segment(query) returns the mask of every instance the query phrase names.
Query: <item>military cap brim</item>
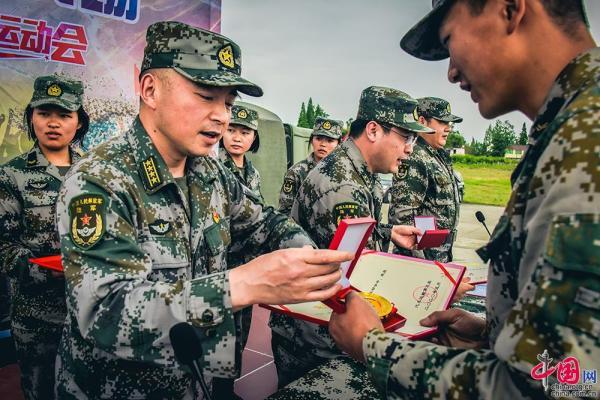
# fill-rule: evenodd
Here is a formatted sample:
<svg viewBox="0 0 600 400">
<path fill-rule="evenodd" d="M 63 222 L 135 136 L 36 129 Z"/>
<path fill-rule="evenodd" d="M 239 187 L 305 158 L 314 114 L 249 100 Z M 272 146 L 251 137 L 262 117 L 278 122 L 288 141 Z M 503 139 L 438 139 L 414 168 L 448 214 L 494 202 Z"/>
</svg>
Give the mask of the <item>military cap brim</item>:
<svg viewBox="0 0 600 400">
<path fill-rule="evenodd" d="M 415 122 L 404 122 L 401 124 L 393 124 L 396 126 L 411 132 L 420 133 L 433 133 L 436 132 L 432 129 L 420 124 L 421 123 Z"/>
<path fill-rule="evenodd" d="M 229 125 L 240 125 L 253 130 L 258 134 L 258 126 L 244 120 L 238 119 L 233 119 L 233 117 Z"/>
<path fill-rule="evenodd" d="M 416 57 L 424 60 L 433 61 L 442 60 L 449 57 L 448 51 L 441 42 L 439 36 L 439 28 L 446 14 L 454 2 L 453 0 L 442 0 L 437 3 L 431 11 L 407 32 L 401 40 L 400 45 L 403 50 Z"/>
<path fill-rule="evenodd" d="M 227 87 L 235 87 L 240 92 L 253 97 L 261 97 L 263 94 L 263 90 L 257 85 L 245 79 L 234 73 L 227 71 L 216 70 L 194 69 L 176 67 L 172 67 L 173 69 L 194 82 L 210 86 Z"/>
<path fill-rule="evenodd" d="M 461 123 L 463 120 L 463 118 L 452 114 L 450 114 L 440 117 L 432 117 L 434 118 L 441 121 L 446 122 L 450 122 Z"/>
<path fill-rule="evenodd" d="M 311 138 L 315 136 L 321 136 L 330 138 L 334 139 L 339 140 L 342 138 L 340 137 L 334 133 L 326 131 L 327 130 L 316 130 L 318 131 L 313 131 L 311 134 Z"/>
<path fill-rule="evenodd" d="M 67 101 L 63 98 L 58 97 L 56 98 L 45 98 L 29 102 L 29 107 L 34 108 L 46 105 L 52 105 L 60 107 L 69 111 L 76 111 L 82 106 L 78 103 Z"/>
</svg>

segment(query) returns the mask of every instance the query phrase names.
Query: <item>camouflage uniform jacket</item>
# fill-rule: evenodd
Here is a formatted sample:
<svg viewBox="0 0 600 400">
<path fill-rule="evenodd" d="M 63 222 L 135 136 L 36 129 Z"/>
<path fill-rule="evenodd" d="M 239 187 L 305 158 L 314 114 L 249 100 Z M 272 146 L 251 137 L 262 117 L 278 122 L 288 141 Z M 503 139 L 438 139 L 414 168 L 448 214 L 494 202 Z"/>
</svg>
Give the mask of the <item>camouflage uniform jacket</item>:
<svg viewBox="0 0 600 400">
<path fill-rule="evenodd" d="M 383 195 L 382 187 L 375 174 L 368 171 L 366 162 L 353 140 L 349 139 L 335 149 L 312 170 L 302 184 L 292 208 L 292 218 L 300 224 L 320 248 L 328 248 L 338 225 L 340 219 L 347 217 L 372 217 L 379 221 Z M 294 342 L 300 347 L 309 345 L 306 350 L 322 357 L 331 357 L 340 354 L 328 332 L 327 327 L 322 326 L 278 314 L 272 313 L 270 324 L 274 332 Z M 378 224 L 367 246 L 373 248 L 383 240 L 389 240 L 392 228 L 386 224 Z"/>
<path fill-rule="evenodd" d="M 460 200 L 459 185 L 452 168 L 450 157 L 444 149 L 435 150 L 423 138 L 419 137 L 410 158 L 404 161 L 398 173 L 394 175 L 393 180 L 389 213 L 389 222 L 393 224 L 414 225 L 414 216 L 435 216 L 437 228 L 450 230 L 451 234 L 445 244 L 437 248 L 424 250 L 425 258 L 445 262 L 450 261 L 452 244 L 459 218 Z M 410 251 L 396 248 L 393 252 L 410 255 Z"/>
<path fill-rule="evenodd" d="M 62 325 L 66 314 L 64 286 L 64 279 L 53 277 L 48 270 L 28 262 L 28 258 L 46 256 L 60 253 L 60 243 L 55 221 L 55 206 L 60 186 L 63 180 L 57 167 L 50 164 L 36 143 L 30 151 L 17 157 L 0 167 L 0 264 L 3 273 L 7 274 L 11 283 L 13 299 L 11 315 L 20 317 L 31 318 Z M 71 148 L 71 158 L 73 163 L 80 158 L 79 153 Z"/>
<path fill-rule="evenodd" d="M 219 160 L 235 175 L 237 179 L 260 199 L 260 201 L 264 203 L 264 199 L 261 192 L 261 178 L 258 170 L 253 165 L 251 161 L 246 157 L 244 157 L 244 169 L 243 175 L 227 151 L 222 147 L 219 151 Z"/>
<path fill-rule="evenodd" d="M 537 356 L 547 350 L 555 364 L 569 356 L 577 357 L 581 369 L 596 369 L 600 358 L 600 305 L 600 184 L 599 180 L 600 151 L 600 48 L 596 48 L 580 55 L 565 67 L 558 77 L 532 127 L 526 152 L 512 176 L 512 194 L 503 216 L 496 227 L 489 243 L 480 253 L 491 260 L 487 292 L 489 349 L 464 350 L 405 340 L 395 335 L 372 331 L 364 339 L 363 348 L 371 374 L 381 391 L 392 398 L 418 393 L 427 398 L 497 398 L 499 392 L 503 398 L 543 398 L 542 384 L 529 376 L 533 367 L 539 364 Z M 557 382 L 556 373 L 549 377 L 549 386 Z M 597 393 L 600 387 L 597 383 L 593 388 Z"/>
<path fill-rule="evenodd" d="M 291 211 L 294 200 L 299 189 L 302 183 L 310 171 L 315 167 L 317 163 L 314 157 L 314 153 L 312 153 L 304 160 L 302 160 L 295 164 L 286 172 L 280 193 L 279 204 L 279 212 L 289 215 Z"/>
<path fill-rule="evenodd" d="M 254 253 L 313 244 L 304 232 L 289 219 L 256 201 L 220 162 L 209 157 L 188 158 L 186 167 L 189 196 L 178 186 L 138 118 L 130 130 L 95 149 L 69 172 L 60 193 L 57 214 L 66 279 L 68 313 L 57 364 L 57 389 L 59 398 L 191 398 L 191 375 L 176 362 L 168 331 L 176 322 L 189 321 L 203 337 L 203 358 L 199 360 L 205 376 L 227 377 L 234 376 L 235 331 L 226 258 L 227 250 Z"/>
</svg>

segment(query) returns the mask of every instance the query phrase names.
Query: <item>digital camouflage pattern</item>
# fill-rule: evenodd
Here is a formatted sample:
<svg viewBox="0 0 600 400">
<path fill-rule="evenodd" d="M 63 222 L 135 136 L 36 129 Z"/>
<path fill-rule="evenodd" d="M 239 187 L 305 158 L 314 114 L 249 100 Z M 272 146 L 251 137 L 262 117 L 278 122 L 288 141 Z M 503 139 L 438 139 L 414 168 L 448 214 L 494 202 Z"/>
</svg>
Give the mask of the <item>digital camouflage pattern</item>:
<svg viewBox="0 0 600 400">
<path fill-rule="evenodd" d="M 49 270 L 30 263 L 29 258 L 46 256 L 60 253 L 60 243 L 55 222 L 55 205 L 63 178 L 58 168 L 49 163 L 36 142 L 30 151 L 17 157 L 0 167 L 0 271 L 7 276 L 11 287 L 12 301 L 10 313 L 12 334 L 15 342 L 21 373 L 21 384 L 26 398 L 52 398 L 54 383 L 54 363 L 66 312 L 64 279 L 52 276 Z M 71 158 L 74 163 L 79 157 L 79 153 L 71 149 Z"/>
<path fill-rule="evenodd" d="M 244 187 L 244 189 L 249 189 L 251 193 L 248 195 L 253 195 L 262 203 L 264 203 L 264 199 L 261 193 L 260 180 L 260 175 L 258 171 L 247 157 L 244 157 L 244 166 L 243 171 L 237 167 L 235 163 L 229 154 L 224 148 L 219 148 L 219 159 L 233 174 Z M 237 332 L 236 337 L 237 342 L 236 357 L 236 362 L 241 363 L 242 352 L 245 347 L 248 337 L 251 324 L 252 312 L 252 307 L 248 307 L 234 314 Z M 227 258 L 227 264 L 229 268 L 235 267 L 243 264 L 253 259 L 245 254 L 237 252 L 230 252 Z M 255 118 L 257 119 L 257 113 Z"/>
<path fill-rule="evenodd" d="M 292 166 L 285 174 L 280 194 L 278 211 L 287 215 L 290 215 L 291 209 L 295 198 L 302 183 L 308 174 L 317 164 L 312 151 L 305 160 L 302 160 Z"/>
<path fill-rule="evenodd" d="M 448 101 L 435 97 L 418 98 L 417 114 L 426 118 L 434 118 L 441 121 L 451 123 L 449 122 L 458 123 L 463 122 L 463 118 L 452 114 L 451 107 Z"/>
<path fill-rule="evenodd" d="M 341 140 L 343 133 L 343 122 L 339 120 L 336 120 L 323 117 L 317 117 L 311 135 L 311 140 L 313 136 L 323 136 L 328 137 L 334 139 Z"/>
<path fill-rule="evenodd" d="M 259 171 L 254 166 L 250 160 L 246 157 L 244 157 L 244 165 L 243 170 L 237 167 L 235 163 L 229 154 L 224 148 L 219 148 L 219 160 L 231 171 L 241 184 L 245 186 L 255 196 L 263 203 L 264 199 L 261 193 L 261 179 Z"/>
<path fill-rule="evenodd" d="M 413 132 L 432 132 L 432 130 L 418 123 L 418 116 L 416 112 L 417 101 L 407 94 L 401 91 L 395 89 L 384 87 L 372 86 L 363 90 L 361 94 L 357 116 L 356 120 L 374 121 L 388 124 Z"/>
<path fill-rule="evenodd" d="M 195 82 L 211 86 L 236 86 L 239 91 L 251 96 L 262 96 L 263 92 L 261 88 L 240 76 L 242 59 L 240 47 L 228 38 L 213 32 L 174 21 L 163 21 L 152 24 L 148 28 L 146 38 L 147 44 L 144 51 L 144 57 L 141 68 L 142 73 L 148 69 L 157 68 L 172 68 L 187 78 Z"/>
<path fill-rule="evenodd" d="M 440 25 L 446 13 L 455 0 L 432 0 L 432 10 L 405 34 L 400 43 L 401 48 L 411 55 L 424 60 L 442 60 L 449 57 L 448 49 L 441 43 L 438 33 Z"/>
<path fill-rule="evenodd" d="M 174 324 L 184 321 L 191 323 L 203 337 L 203 357 L 199 362 L 206 377 L 234 377 L 238 372 L 235 357 L 236 330 L 234 325 L 226 258 L 231 251 L 251 256 L 281 248 L 314 245 L 301 228 L 284 216 L 259 203 L 220 162 L 209 157 L 188 158 L 186 166 L 188 197 L 175 182 L 165 163 L 137 118 L 130 130 L 95 149 L 70 171 L 60 192 L 57 213 L 66 280 L 68 314 L 57 361 L 57 388 L 59 398 L 192 398 L 191 375 L 177 363 L 169 337 L 169 330 Z M 99 238 L 90 239 L 103 229 Z"/>
<path fill-rule="evenodd" d="M 376 400 L 381 398 L 375 387 L 371 381 L 365 365 L 356 361 L 349 357 L 341 357 L 330 360 L 321 366 L 308 372 L 268 398 L 270 400 L 365 400 Z"/>
<path fill-rule="evenodd" d="M 55 105 L 70 111 L 76 111 L 83 105 L 83 85 L 81 81 L 67 78 L 63 76 L 54 75 L 48 76 L 41 76 L 36 79 L 34 83 L 34 91 L 29 106 L 33 108 L 43 105 Z"/>
<path fill-rule="evenodd" d="M 383 190 L 376 174 L 369 172 L 366 162 L 351 138 L 335 149 L 312 170 L 302 184 L 292 208 L 291 215 L 306 231 L 319 248 L 328 248 L 341 218 L 371 216 L 379 222 L 383 198 Z M 275 362 L 281 386 L 331 358 L 341 355 L 326 327 L 278 314 L 272 313 L 270 323 L 273 333 L 272 344 Z M 391 239 L 391 225 L 378 223 L 367 245 L 368 248 L 379 248 Z"/>
<path fill-rule="evenodd" d="M 279 205 L 279 211 L 287 215 L 290 214 L 294 199 L 302 183 L 308 174 L 314 167 L 317 162 L 312 151 L 307 158 L 296 163 L 286 172 L 280 192 Z M 324 136 L 341 141 L 343 125 L 342 121 L 330 119 L 322 117 L 317 117 L 310 138 L 310 142 L 314 136 Z"/>
<path fill-rule="evenodd" d="M 403 161 L 398 173 L 394 175 L 390 192 L 390 201 L 388 219 L 391 224 L 398 225 L 414 225 L 414 216 L 434 216 L 438 229 L 447 229 L 451 231 L 447 241 L 441 247 L 426 249 L 417 252 L 395 247 L 394 253 L 418 257 L 445 262 L 452 261 L 452 245 L 456 235 L 456 229 L 458 225 L 461 198 L 460 191 L 460 183 L 453 171 L 451 158 L 444 149 L 434 149 L 423 138 L 419 137 L 409 158 Z"/>
<path fill-rule="evenodd" d="M 235 124 L 244 126 L 253 130 L 258 134 L 258 123 L 259 119 L 258 112 L 249 108 L 244 107 L 237 105 L 232 106 L 230 126 L 231 125 Z"/>
<path fill-rule="evenodd" d="M 596 369 L 600 358 L 599 334 L 600 308 L 597 303 L 600 296 L 600 172 L 600 127 L 597 123 L 600 118 L 600 48 L 595 48 L 580 55 L 565 67 L 557 79 L 531 129 L 528 148 L 512 176 L 512 193 L 504 214 L 495 229 L 489 242 L 479 253 L 491 261 L 487 290 L 487 330 L 489 334 L 489 349 L 465 350 L 444 347 L 425 342 L 412 342 L 395 335 L 372 330 L 363 340 L 363 349 L 370 372 L 381 393 L 387 393 L 388 398 L 410 397 L 410 393 L 419 393 L 423 397 L 496 398 L 500 392 L 504 398 L 527 398 L 536 399 L 544 397 L 542 383 L 531 378 L 530 372 L 539 362 L 537 356 L 546 350 L 555 363 L 570 356 L 577 357 L 581 369 Z M 549 378 L 550 385 L 558 382 L 554 373 Z M 593 384 L 593 391 L 600 392 L 600 384 Z"/>
</svg>

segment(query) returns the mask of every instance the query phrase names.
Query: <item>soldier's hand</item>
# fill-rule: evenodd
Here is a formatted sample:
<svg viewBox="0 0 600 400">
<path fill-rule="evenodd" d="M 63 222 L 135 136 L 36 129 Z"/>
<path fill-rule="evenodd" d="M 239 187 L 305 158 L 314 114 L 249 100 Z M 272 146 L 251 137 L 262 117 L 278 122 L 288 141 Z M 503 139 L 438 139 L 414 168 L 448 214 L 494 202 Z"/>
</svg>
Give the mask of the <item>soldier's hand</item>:
<svg viewBox="0 0 600 400">
<path fill-rule="evenodd" d="M 312 301 L 320 301 L 331 297 L 341 289 L 341 285 L 337 283 L 341 277 L 340 264 L 353 258 L 351 253 L 334 250 L 317 250 L 307 246 L 302 248 L 279 250 L 259 257 L 231 271 L 230 276 L 231 295 L 234 309 L 252 304 L 262 303 L 271 304 L 285 304 Z"/>
<path fill-rule="evenodd" d="M 370 330 L 375 329 L 384 330 L 383 326 L 374 308 L 365 300 L 352 290 L 345 298 L 346 308 L 346 312 L 342 314 L 332 313 L 329 323 L 329 332 L 340 349 L 347 353 L 356 360 L 364 362 L 364 356 L 362 348 L 363 339 Z"/>
<path fill-rule="evenodd" d="M 431 339 L 435 343 L 442 344 L 446 346 L 467 349 L 485 348 L 488 344 L 487 338 L 485 333 L 486 325 L 485 321 L 464 310 L 452 308 L 448 310 L 435 312 L 420 321 L 421 325 L 429 327 L 438 326 L 438 333 Z"/>
<path fill-rule="evenodd" d="M 471 279 L 467 277 L 463 277 L 454 296 L 452 300 L 452 304 L 460 300 L 465 296 L 466 292 L 474 290 L 475 286 L 469 283 Z"/>
<path fill-rule="evenodd" d="M 423 233 L 417 228 L 413 226 L 405 225 L 393 225 L 391 233 L 391 239 L 394 244 L 400 247 L 410 250 L 416 248 L 416 236 Z"/>
</svg>

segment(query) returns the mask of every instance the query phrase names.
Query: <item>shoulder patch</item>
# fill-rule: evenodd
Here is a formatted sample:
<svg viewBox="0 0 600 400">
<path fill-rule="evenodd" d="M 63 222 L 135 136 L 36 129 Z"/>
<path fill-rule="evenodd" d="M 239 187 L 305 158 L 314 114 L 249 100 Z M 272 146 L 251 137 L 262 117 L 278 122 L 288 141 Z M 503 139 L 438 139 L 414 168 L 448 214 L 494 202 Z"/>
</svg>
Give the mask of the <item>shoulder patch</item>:
<svg viewBox="0 0 600 400">
<path fill-rule="evenodd" d="M 282 188 L 282 190 L 285 194 L 289 194 L 293 191 L 295 184 L 294 180 L 287 178 L 286 180 L 285 178 Z"/>
<path fill-rule="evenodd" d="M 336 221 L 336 225 L 339 225 L 342 219 L 359 217 L 359 204 L 352 202 L 345 202 L 336 204 L 333 208 L 333 216 Z"/>
<path fill-rule="evenodd" d="M 172 228 L 172 224 L 168 221 L 162 220 L 164 219 L 158 219 L 153 222 L 149 224 L 149 229 L 152 234 L 159 235 L 164 235 L 169 232 Z"/>
<path fill-rule="evenodd" d="M 83 249 L 89 249 L 101 240 L 105 232 L 106 218 L 106 198 L 98 194 L 83 194 L 72 199 L 69 205 L 70 225 L 70 235 L 72 240 L 75 245 Z"/>
</svg>

